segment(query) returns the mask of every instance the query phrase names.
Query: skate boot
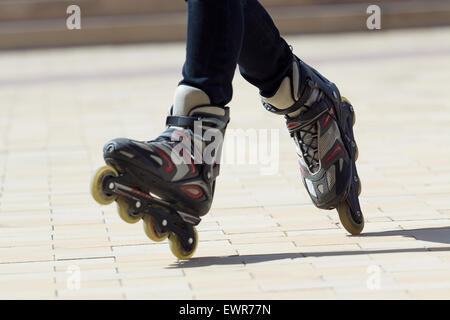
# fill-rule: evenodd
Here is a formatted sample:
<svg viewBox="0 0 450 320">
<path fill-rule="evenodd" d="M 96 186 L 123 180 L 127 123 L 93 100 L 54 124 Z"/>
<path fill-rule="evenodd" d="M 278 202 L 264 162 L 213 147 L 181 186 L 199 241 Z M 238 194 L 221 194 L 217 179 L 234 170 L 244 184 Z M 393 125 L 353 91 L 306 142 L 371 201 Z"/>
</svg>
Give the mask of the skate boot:
<svg viewBox="0 0 450 320">
<path fill-rule="evenodd" d="M 181 84 L 176 90 L 175 101 L 166 120 L 167 129 L 153 141 L 138 141 L 122 138 L 115 139 L 105 144 L 104 151 L 104 159 L 107 165 L 99 169 L 92 178 L 91 193 L 98 203 L 105 205 L 117 201 L 119 216 L 128 223 L 134 223 L 143 219 L 144 231 L 151 240 L 162 241 L 168 237 L 172 253 L 180 259 L 189 259 L 196 250 L 198 239 L 195 227 L 209 210 L 213 199 L 216 178 L 219 174 L 221 148 L 226 127 L 229 121 L 229 107 L 211 105 L 209 97 L 201 90 Z"/>
<path fill-rule="evenodd" d="M 295 141 L 302 179 L 305 186 L 315 206 L 322 209 L 337 209 L 342 224 L 350 234 L 359 234 L 365 225 L 358 198 L 361 191 L 361 186 L 357 172 L 355 162 L 358 157 L 358 151 L 353 132 L 355 117 L 354 109 L 348 100 L 341 98 L 339 91 L 335 85 L 326 79 L 322 75 L 294 55 L 291 69 L 274 95 L 268 96 L 261 91 L 262 103 L 268 111 L 285 116 L 287 127 L 291 136 Z"/>
</svg>

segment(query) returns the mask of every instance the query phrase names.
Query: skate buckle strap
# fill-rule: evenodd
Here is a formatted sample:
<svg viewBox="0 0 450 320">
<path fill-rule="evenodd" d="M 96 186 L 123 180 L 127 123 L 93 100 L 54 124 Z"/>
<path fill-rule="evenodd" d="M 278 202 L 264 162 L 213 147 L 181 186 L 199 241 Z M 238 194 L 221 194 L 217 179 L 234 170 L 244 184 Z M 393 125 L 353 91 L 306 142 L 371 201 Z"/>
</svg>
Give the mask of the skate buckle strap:
<svg viewBox="0 0 450 320">
<path fill-rule="evenodd" d="M 222 120 L 218 117 L 214 117 L 208 116 L 209 117 L 195 116 L 167 116 L 166 121 L 166 126 L 175 126 L 187 128 L 194 128 L 195 122 L 201 122 L 203 127 L 212 127 L 221 130 L 227 126 L 227 122 Z"/>
<path fill-rule="evenodd" d="M 195 121 L 199 121 L 200 119 L 196 117 L 182 116 L 167 116 L 166 121 L 166 126 L 171 126 L 186 127 L 188 128 L 193 127 Z"/>
<path fill-rule="evenodd" d="M 299 113 L 301 114 L 294 118 L 288 118 L 286 115 L 286 125 L 290 134 L 304 127 L 309 125 L 313 122 L 318 120 L 318 118 L 328 111 L 328 107 L 324 104 L 317 103 L 312 105 L 309 110 Z"/>
<path fill-rule="evenodd" d="M 268 103 L 263 100 L 262 101 L 263 106 L 266 110 L 275 114 L 282 115 L 286 115 L 290 113 L 292 113 L 298 110 L 302 107 L 303 107 L 306 100 L 304 99 L 299 99 L 291 106 L 285 109 L 279 109 Z"/>
</svg>

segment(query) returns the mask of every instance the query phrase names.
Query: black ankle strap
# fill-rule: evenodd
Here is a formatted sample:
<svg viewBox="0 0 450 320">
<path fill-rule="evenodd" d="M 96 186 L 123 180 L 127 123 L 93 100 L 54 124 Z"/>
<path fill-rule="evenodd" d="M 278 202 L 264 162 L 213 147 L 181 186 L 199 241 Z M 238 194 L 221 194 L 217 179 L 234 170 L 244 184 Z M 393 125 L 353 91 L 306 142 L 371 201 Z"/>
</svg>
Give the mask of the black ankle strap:
<svg viewBox="0 0 450 320">
<path fill-rule="evenodd" d="M 196 117 L 184 116 L 167 116 L 166 121 L 166 126 L 170 126 L 187 127 L 193 127 L 194 123 L 194 121 L 196 121 L 200 120 L 200 119 Z"/>
<path fill-rule="evenodd" d="M 225 107 L 225 116 L 213 115 L 207 114 L 209 115 L 199 113 L 194 116 L 173 116 L 169 115 L 166 119 L 166 126 L 176 126 L 186 128 L 194 128 L 195 121 L 201 121 L 204 127 L 210 127 L 222 130 L 226 127 L 229 121 L 229 107 Z"/>
<path fill-rule="evenodd" d="M 299 99 L 301 100 L 296 101 L 293 105 L 288 108 L 284 109 L 279 109 L 268 103 L 264 101 L 263 100 L 263 105 L 265 108 L 267 110 L 273 113 L 280 115 L 286 115 L 290 113 L 292 113 L 298 110 L 302 107 L 303 107 L 305 102 L 304 99 Z"/>
</svg>

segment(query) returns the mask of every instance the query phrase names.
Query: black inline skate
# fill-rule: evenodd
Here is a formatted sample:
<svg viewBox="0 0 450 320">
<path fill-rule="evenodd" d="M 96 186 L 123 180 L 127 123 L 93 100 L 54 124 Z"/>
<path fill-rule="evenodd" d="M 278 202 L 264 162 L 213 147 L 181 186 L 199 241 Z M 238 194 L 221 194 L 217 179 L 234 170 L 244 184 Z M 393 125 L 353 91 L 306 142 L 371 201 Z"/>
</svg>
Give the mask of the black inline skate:
<svg viewBox="0 0 450 320">
<path fill-rule="evenodd" d="M 295 142 L 299 161 L 302 180 L 315 206 L 322 209 L 337 209 L 342 224 L 350 234 L 359 234 L 364 226 L 364 220 L 361 210 L 358 197 L 362 191 L 355 163 L 358 157 L 358 149 L 354 139 L 353 128 L 355 121 L 354 109 L 348 100 L 342 97 L 336 86 L 325 78 L 321 74 L 293 55 L 292 69 L 288 73 L 275 94 L 268 97 L 261 91 L 262 103 L 268 111 L 285 116 L 287 127 Z"/>
<path fill-rule="evenodd" d="M 104 159 L 107 165 L 101 168 L 94 174 L 91 185 L 91 192 L 95 200 L 104 206 L 116 200 L 120 217 L 130 224 L 143 219 L 144 231 L 151 240 L 162 241 L 168 237 L 172 253 L 180 259 L 190 259 L 195 252 L 198 242 L 198 235 L 195 227 L 209 210 L 213 199 L 216 178 L 219 174 L 221 149 L 224 135 L 229 119 L 229 107 L 211 106 L 209 98 L 202 90 L 183 85 L 177 88 L 174 104 L 166 121 L 167 129 L 155 140 L 144 142 L 121 138 L 115 139 L 107 143 L 104 148 Z"/>
</svg>

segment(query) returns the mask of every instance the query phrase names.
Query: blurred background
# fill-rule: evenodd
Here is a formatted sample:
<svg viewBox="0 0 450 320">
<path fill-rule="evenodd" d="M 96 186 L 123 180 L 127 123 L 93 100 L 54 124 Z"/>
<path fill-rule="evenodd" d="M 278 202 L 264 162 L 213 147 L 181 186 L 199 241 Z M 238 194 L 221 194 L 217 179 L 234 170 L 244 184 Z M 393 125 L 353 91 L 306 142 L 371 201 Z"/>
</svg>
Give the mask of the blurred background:
<svg viewBox="0 0 450 320">
<path fill-rule="evenodd" d="M 186 31 L 186 3 L 180 0 L 21 0 L 0 0 L 0 49 L 100 44 L 133 43 L 153 41 L 163 41 L 184 40 Z M 450 24 L 450 0 L 393 0 L 375 1 L 353 0 L 261 0 L 272 16 L 283 34 L 356 31 L 366 30 L 366 8 L 373 3 L 382 7 L 382 29 L 437 26 Z M 66 32 L 66 8 L 73 3 L 81 8 L 82 28 L 74 32 Z"/>
</svg>

